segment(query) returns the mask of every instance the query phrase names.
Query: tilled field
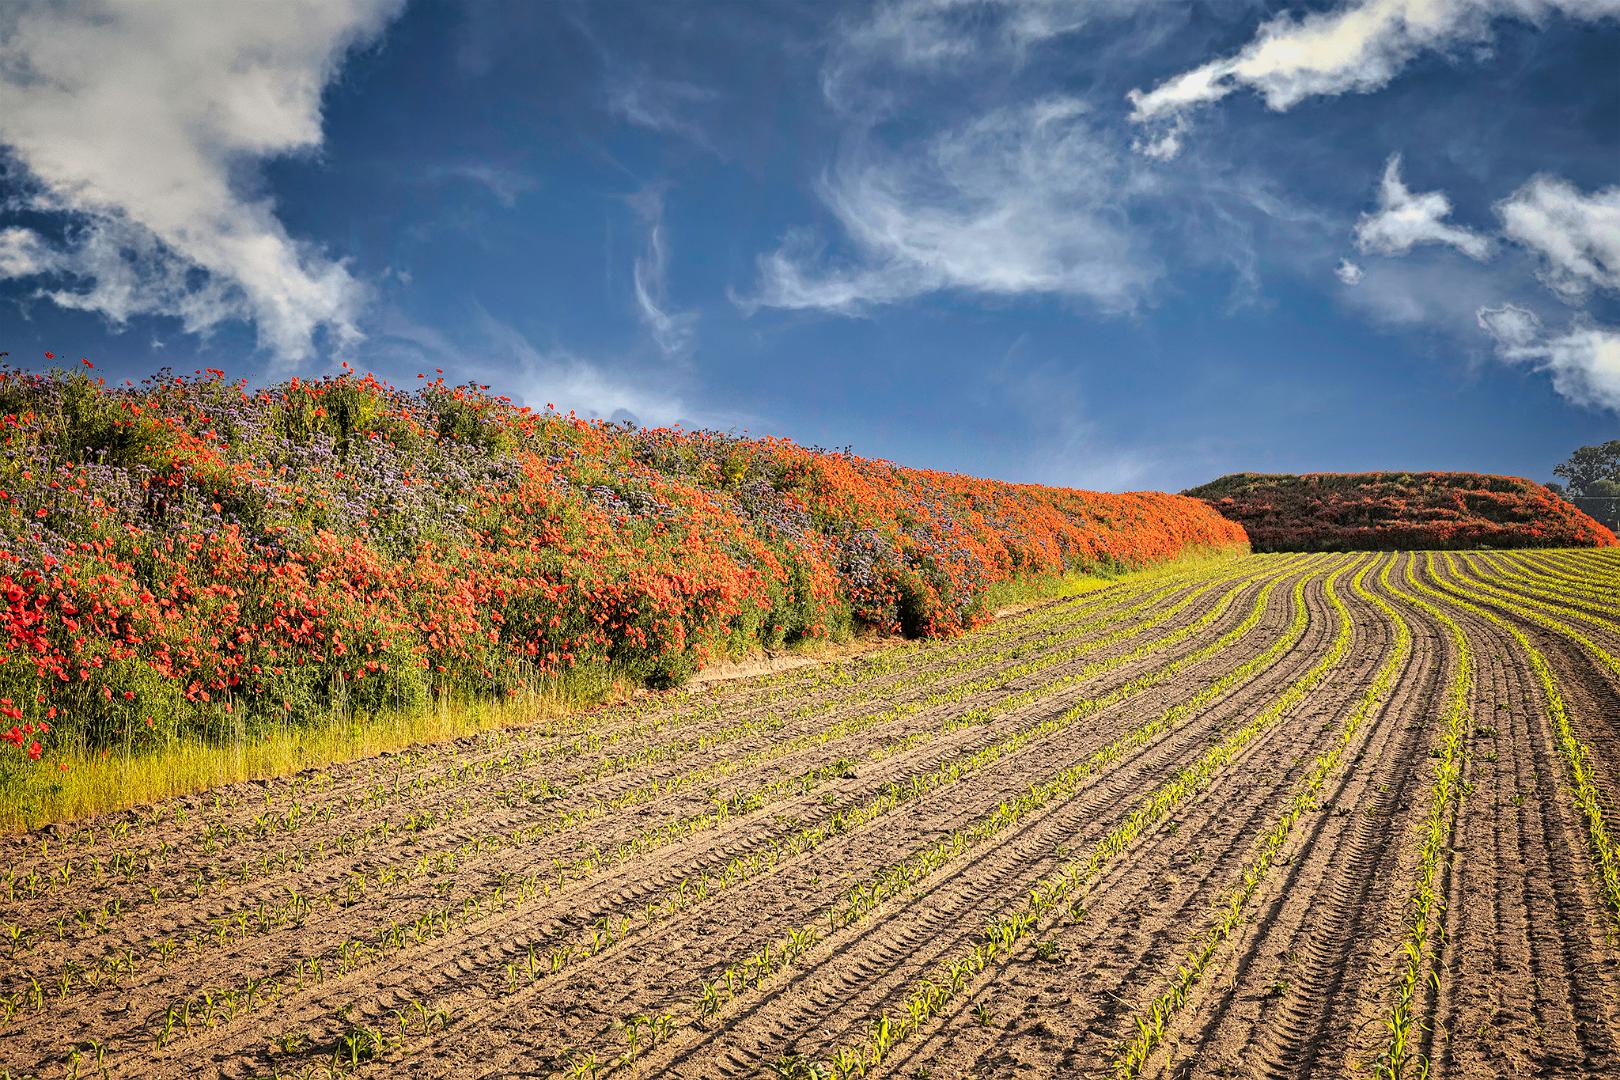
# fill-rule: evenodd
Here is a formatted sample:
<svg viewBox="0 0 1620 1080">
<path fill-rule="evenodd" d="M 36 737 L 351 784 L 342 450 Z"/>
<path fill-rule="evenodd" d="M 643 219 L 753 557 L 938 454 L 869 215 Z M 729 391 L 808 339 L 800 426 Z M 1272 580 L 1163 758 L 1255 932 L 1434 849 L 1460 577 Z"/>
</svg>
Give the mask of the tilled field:
<svg viewBox="0 0 1620 1080">
<path fill-rule="evenodd" d="M 603 710 L 548 725 L 217 792 L 2 841 L 0 1064 L 11 1076 L 628 1076 L 745 1077 L 1174 1075 L 1179 1076 L 1588 1076 L 1620 1074 L 1620 859 L 1615 839 L 1620 750 L 1620 557 L 1607 553 L 1258 556 L 1195 572 L 1163 572 L 1024 613 L 969 636 Z"/>
</svg>

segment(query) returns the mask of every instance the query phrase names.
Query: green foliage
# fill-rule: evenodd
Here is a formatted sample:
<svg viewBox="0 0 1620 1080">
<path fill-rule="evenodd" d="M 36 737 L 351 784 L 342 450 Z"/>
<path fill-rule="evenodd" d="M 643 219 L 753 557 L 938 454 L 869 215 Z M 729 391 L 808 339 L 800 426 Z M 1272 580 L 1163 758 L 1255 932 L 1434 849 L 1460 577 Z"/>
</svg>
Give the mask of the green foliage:
<svg viewBox="0 0 1620 1080">
<path fill-rule="evenodd" d="M 1578 497 L 1596 497 L 1620 495 L 1620 440 L 1611 440 L 1601 444 L 1581 447 L 1573 452 L 1568 460 L 1554 468 L 1553 473 L 1567 481 L 1569 494 Z"/>
</svg>

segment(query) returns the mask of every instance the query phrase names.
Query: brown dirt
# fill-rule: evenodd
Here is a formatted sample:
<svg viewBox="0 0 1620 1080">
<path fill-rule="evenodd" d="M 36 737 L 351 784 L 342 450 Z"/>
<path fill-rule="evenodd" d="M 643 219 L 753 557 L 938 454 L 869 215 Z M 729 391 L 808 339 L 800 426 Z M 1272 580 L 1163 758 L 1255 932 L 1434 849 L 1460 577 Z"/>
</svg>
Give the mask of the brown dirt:
<svg viewBox="0 0 1620 1080">
<path fill-rule="evenodd" d="M 25 1076 L 112 1075 L 588 1075 L 593 1059 L 602 1076 L 808 1077 L 885 1015 L 898 1022 L 906 996 L 1067 861 L 1085 854 L 1162 785 L 1278 697 L 1324 656 L 1337 624 L 1322 585 L 1327 572 L 1387 556 L 1266 556 L 1154 586 L 1120 587 L 1015 614 L 964 640 L 887 648 L 646 698 L 535 728 L 214 793 L 0 843 L 12 894 L 0 893 L 0 924 L 26 932 L 0 973 L 17 1013 L 0 1028 L 0 1069 Z M 1169 1020 L 1146 1072 L 1182 1076 L 1335 1076 L 1363 1069 L 1382 1052 L 1433 776 L 1431 751 L 1457 655 L 1434 617 L 1390 597 L 1412 626 L 1414 648 L 1388 697 L 1363 725 L 1244 909 L 1246 917 Z M 1620 1069 L 1620 933 L 1595 874 L 1591 845 L 1534 678 L 1512 638 L 1487 620 L 1448 607 L 1466 633 L 1476 668 L 1457 825 L 1444 863 L 1440 985 L 1419 1002 L 1432 1029 L 1419 1043 L 1436 1076 L 1599 1075 Z M 1337 586 L 1355 626 L 1350 649 L 1319 685 L 1114 856 L 1084 889 L 1084 918 L 1047 921 L 990 965 L 867 1076 L 1058 1076 L 1106 1074 L 1141 1010 L 1203 936 L 1220 903 L 1389 654 L 1393 631 L 1379 609 L 1352 594 L 1349 571 Z M 972 841 L 849 925 L 827 923 L 855 886 L 1017 803 L 1024 793 L 1175 708 L 1284 636 L 1302 578 L 1308 624 L 1276 660 L 1168 728 L 1146 735 L 988 839 Z M 1576 643 L 1516 618 L 1550 663 L 1595 766 L 1611 823 L 1620 746 L 1620 688 Z M 703 1017 L 701 990 L 797 927 L 816 932 L 803 954 Z M 1274 582 L 1259 624 L 1228 649 L 1207 648 L 1243 621 L 1266 581 Z M 664 1038 L 644 1027 L 629 1061 L 624 1021 L 668 1016 Z M 973 765 L 959 780 L 925 783 L 959 761 Z M 848 813 L 891 794 L 851 828 Z M 1007 753 L 973 756 L 1017 736 Z M 574 949 L 554 974 L 551 954 Z"/>
</svg>

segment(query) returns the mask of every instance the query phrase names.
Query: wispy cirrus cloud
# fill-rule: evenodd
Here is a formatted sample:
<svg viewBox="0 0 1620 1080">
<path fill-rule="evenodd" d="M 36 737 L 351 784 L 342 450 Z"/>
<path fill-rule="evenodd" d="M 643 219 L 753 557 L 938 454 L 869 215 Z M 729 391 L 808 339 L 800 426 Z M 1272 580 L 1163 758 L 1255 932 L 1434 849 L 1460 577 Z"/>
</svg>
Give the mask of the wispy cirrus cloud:
<svg viewBox="0 0 1620 1080">
<path fill-rule="evenodd" d="M 822 73 L 822 89 L 829 103 L 842 112 L 872 116 L 904 110 L 910 97 L 902 83 L 906 78 L 928 78 L 974 70 L 1005 71 L 1009 66 L 1021 67 L 1044 46 L 1056 47 L 1060 42 L 1105 20 L 1130 18 L 1151 5 L 1173 13 L 1176 6 L 1156 0 L 882 0 L 868 6 L 857 6 L 858 15 L 842 20 Z M 1110 46 L 1125 52 L 1157 36 L 1149 33 L 1120 36 Z M 1154 19 L 1160 27 L 1174 22 L 1166 16 Z"/>
<path fill-rule="evenodd" d="M 638 126 L 652 131 L 678 136 L 711 151 L 715 149 L 706 127 L 696 114 L 699 110 L 716 102 L 719 95 L 711 89 L 686 80 L 661 78 L 639 71 L 613 71 L 608 78 L 605 93 L 609 111 Z"/>
<path fill-rule="evenodd" d="M 538 181 L 533 177 L 518 170 L 483 162 L 470 161 L 430 166 L 424 175 L 428 181 L 438 183 L 453 181 L 469 183 L 485 190 L 504 208 L 513 208 L 521 196 L 538 187 Z"/>
<path fill-rule="evenodd" d="M 8 275 L 41 278 L 38 293 L 61 305 L 95 311 L 118 323 L 145 314 L 178 317 L 188 331 L 206 332 L 225 320 L 244 319 L 256 325 L 261 344 L 281 361 L 296 362 L 310 356 L 321 328 L 343 341 L 357 337 L 356 318 L 366 292 L 342 264 L 288 235 L 270 200 L 252 188 L 253 166 L 271 157 L 313 151 L 321 145 L 321 94 L 350 49 L 375 37 L 401 6 L 398 0 L 338 0 L 213 6 L 204 14 L 185 0 L 104 0 L 84 4 L 16 3 L 0 6 L 0 141 L 33 186 L 30 209 L 57 219 L 61 239 L 8 231 Z"/>
<path fill-rule="evenodd" d="M 841 46 L 850 53 L 884 56 L 887 60 L 911 67 L 933 67 L 968 58 L 985 51 L 1016 52 L 1077 31 L 1102 16 L 1126 14 L 1141 6 L 1140 0 L 886 0 L 873 6 L 863 18 L 847 24 Z"/>
<path fill-rule="evenodd" d="M 1353 0 L 1334 9 L 1301 15 L 1283 14 L 1263 23 L 1250 43 L 1234 55 L 1212 60 L 1168 79 L 1148 91 L 1137 89 L 1129 94 L 1133 119 L 1147 129 L 1137 147 L 1152 156 L 1167 159 L 1179 153 L 1192 113 L 1244 88 L 1257 92 L 1271 109 L 1283 112 L 1311 97 L 1372 92 L 1385 86 L 1418 55 L 1460 44 L 1489 42 L 1494 22 L 1501 19 L 1540 21 L 1555 14 L 1584 21 L 1620 16 L 1620 0 Z"/>
<path fill-rule="evenodd" d="M 1213 159 L 1174 176 L 1146 165 L 1131 155 L 1132 129 L 1122 116 L 1071 90 L 1053 90 L 1066 48 L 1103 49 L 1089 77 L 1103 81 L 1140 60 L 1186 21 L 1182 6 L 1130 0 L 887 0 L 837 23 L 822 74 L 823 95 L 847 132 L 813 186 L 834 227 L 831 231 L 802 226 L 787 230 L 776 248 L 758 257 L 756 284 L 732 297 L 746 310 L 773 307 L 853 314 L 939 292 L 1064 299 L 1103 315 L 1137 312 L 1162 284 L 1171 247 L 1189 264 L 1226 266 L 1238 276 L 1232 301 L 1237 307 L 1261 300 L 1259 236 L 1297 225 L 1274 215 L 1280 204 L 1264 198 L 1266 183 L 1255 170 L 1234 170 Z"/>
<path fill-rule="evenodd" d="M 667 279 L 669 249 L 663 220 L 664 202 L 662 189 L 651 188 L 631 198 L 630 203 L 647 227 L 647 243 L 645 251 L 634 259 L 632 278 L 635 298 L 640 318 L 664 355 L 671 360 L 683 360 L 689 356 L 695 344 L 697 317 L 695 312 L 674 310 L 667 298 Z"/>
<path fill-rule="evenodd" d="M 804 231 L 792 233 L 776 251 L 760 257 L 758 291 L 742 300 L 745 307 L 816 308 L 847 314 L 949 288 L 1002 296 L 1033 294 L 1077 298 L 1111 313 L 1132 310 L 1161 270 L 1128 223 L 1128 206 L 1149 182 L 1135 174 L 1121 145 L 1094 123 L 1083 101 L 1057 96 L 991 111 L 913 144 L 890 147 L 863 137 L 847 148 L 821 180 L 818 192 L 853 247 L 856 258 L 842 265 L 826 259 Z"/>
</svg>

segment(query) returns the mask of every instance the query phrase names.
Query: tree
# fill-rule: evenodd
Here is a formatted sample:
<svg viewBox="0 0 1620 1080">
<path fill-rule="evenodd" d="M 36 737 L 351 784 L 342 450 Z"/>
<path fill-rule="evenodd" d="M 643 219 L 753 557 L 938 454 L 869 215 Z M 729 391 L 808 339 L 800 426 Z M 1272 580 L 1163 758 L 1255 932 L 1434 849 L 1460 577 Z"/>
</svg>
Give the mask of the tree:
<svg viewBox="0 0 1620 1080">
<path fill-rule="evenodd" d="M 1602 444 L 1578 448 L 1566 462 L 1554 468 L 1554 474 L 1568 481 L 1570 495 L 1578 497 L 1607 494 L 1614 490 L 1610 485 L 1620 485 L 1620 440 L 1612 440 Z"/>
</svg>

